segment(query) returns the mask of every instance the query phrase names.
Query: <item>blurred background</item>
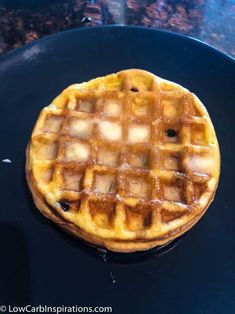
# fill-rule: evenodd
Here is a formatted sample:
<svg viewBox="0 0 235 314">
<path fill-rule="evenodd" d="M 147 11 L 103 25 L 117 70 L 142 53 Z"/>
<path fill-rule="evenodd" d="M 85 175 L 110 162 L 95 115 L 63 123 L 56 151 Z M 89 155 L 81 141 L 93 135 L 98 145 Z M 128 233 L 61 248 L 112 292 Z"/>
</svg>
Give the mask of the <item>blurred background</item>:
<svg viewBox="0 0 235 314">
<path fill-rule="evenodd" d="M 88 0 L 84 1 L 80 0 L 0 0 L 0 55 L 47 35 L 70 29 L 84 27 L 112 24 L 133 25 L 138 25 L 171 31 L 194 37 L 207 43 L 235 58 L 235 0 L 143 0 Z"/>
</svg>

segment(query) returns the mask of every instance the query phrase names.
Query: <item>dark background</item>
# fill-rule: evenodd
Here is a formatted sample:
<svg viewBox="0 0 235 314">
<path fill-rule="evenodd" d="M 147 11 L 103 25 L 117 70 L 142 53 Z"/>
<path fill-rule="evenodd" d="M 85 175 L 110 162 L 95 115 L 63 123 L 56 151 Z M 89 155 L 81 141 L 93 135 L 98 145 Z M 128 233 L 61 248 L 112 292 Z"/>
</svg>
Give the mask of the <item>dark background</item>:
<svg viewBox="0 0 235 314">
<path fill-rule="evenodd" d="M 48 4 L 50 5 L 51 4 L 65 1 L 67 0 L 0 0 L 0 6 L 7 8 L 21 8 L 36 7 Z"/>
</svg>

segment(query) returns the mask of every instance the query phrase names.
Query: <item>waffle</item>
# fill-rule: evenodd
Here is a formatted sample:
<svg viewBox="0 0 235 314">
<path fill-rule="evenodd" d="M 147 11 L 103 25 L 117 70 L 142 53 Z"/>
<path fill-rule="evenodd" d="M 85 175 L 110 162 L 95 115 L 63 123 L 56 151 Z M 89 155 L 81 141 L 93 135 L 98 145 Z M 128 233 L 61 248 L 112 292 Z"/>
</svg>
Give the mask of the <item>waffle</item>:
<svg viewBox="0 0 235 314">
<path fill-rule="evenodd" d="M 121 252 L 130 252 L 144 250 L 167 243 L 185 232 L 193 226 L 205 212 L 214 197 L 218 182 L 220 170 L 220 154 L 215 132 L 209 116 L 205 108 L 198 98 L 180 85 L 160 78 L 146 71 L 131 69 L 95 79 L 84 83 L 71 85 L 66 89 L 48 106 L 42 110 L 34 128 L 27 150 L 26 172 L 27 180 L 37 207 L 44 215 L 52 220 L 65 231 L 94 245 Z"/>
</svg>

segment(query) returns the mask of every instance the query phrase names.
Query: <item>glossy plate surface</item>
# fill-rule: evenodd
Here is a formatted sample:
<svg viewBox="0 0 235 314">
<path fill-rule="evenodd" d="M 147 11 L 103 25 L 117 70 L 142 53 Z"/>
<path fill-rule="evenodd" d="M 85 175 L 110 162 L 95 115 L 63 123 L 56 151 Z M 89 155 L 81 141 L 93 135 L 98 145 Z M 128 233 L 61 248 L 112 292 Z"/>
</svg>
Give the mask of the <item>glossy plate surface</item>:
<svg viewBox="0 0 235 314">
<path fill-rule="evenodd" d="M 32 304 L 94 306 L 113 306 L 113 313 L 165 313 L 201 313 L 235 313 L 235 203 L 234 199 L 235 157 L 234 121 L 235 113 L 235 63 L 232 59 L 210 47 L 195 40 L 174 34 L 148 29 L 116 26 L 69 31 L 51 36 L 8 54 L 0 59 L 0 134 L 1 138 L 0 159 L 1 163 L 0 188 L 1 209 L 0 218 L 0 304 Z M 148 252 L 128 255 L 102 253 L 61 232 L 35 209 L 25 181 L 24 168 L 26 146 L 34 124 L 41 109 L 51 101 L 59 92 L 70 84 L 83 81 L 127 68 L 141 68 L 152 72 L 161 77 L 177 82 L 197 94 L 207 108 L 214 124 L 220 145 L 222 160 L 222 170 L 219 187 L 214 201 L 200 222 L 184 236 L 165 247 Z"/>
</svg>

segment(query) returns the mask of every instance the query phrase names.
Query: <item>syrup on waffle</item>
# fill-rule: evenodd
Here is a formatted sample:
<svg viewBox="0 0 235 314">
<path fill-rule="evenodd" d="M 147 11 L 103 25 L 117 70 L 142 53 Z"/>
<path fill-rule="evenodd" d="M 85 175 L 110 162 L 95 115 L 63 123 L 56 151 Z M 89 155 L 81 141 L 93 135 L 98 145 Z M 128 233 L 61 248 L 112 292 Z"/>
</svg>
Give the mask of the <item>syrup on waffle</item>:
<svg viewBox="0 0 235 314">
<path fill-rule="evenodd" d="M 54 221 L 66 231 L 95 245 L 102 246 L 115 251 L 129 252 L 147 249 L 170 241 L 183 233 L 193 226 L 203 214 L 213 199 L 218 183 L 220 168 L 220 157 L 218 144 L 213 126 L 206 109 L 196 96 L 177 84 L 162 79 L 146 71 L 132 69 L 92 80 L 86 83 L 72 85 L 66 89 L 48 106 L 43 109 L 36 123 L 27 151 L 27 159 L 26 170 L 28 182 L 36 205 L 42 213 Z"/>
</svg>

